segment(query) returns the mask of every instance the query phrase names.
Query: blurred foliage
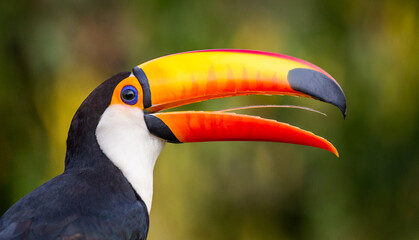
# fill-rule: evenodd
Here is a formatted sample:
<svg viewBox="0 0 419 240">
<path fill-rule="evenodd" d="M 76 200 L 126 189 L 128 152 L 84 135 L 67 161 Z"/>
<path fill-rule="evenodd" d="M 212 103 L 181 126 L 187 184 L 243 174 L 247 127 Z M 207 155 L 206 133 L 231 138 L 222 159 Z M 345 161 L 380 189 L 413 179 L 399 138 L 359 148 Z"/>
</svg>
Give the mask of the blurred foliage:
<svg viewBox="0 0 419 240">
<path fill-rule="evenodd" d="M 328 118 L 308 112 L 284 109 L 253 110 L 248 112 L 291 123 L 324 136 L 336 145 L 342 156 L 338 159 L 328 152 L 317 149 L 278 143 L 232 142 L 167 145 L 157 163 L 155 171 L 155 189 L 149 239 L 419 239 L 419 154 L 417 148 L 419 141 L 419 1 L 323 0 L 294 1 L 262 0 L 223 0 L 203 1 L 183 0 L 115 1 L 87 1 L 17 0 L 0 2 L 0 214 L 26 194 L 63 170 L 66 136 L 72 116 L 83 99 L 101 82 L 116 73 L 129 70 L 137 64 L 156 57 L 182 51 L 213 48 L 242 48 L 277 52 L 301 58 L 319 65 L 335 77 L 345 91 L 348 102 L 348 117 L 343 121 L 338 110 L 318 101 L 286 97 L 239 97 L 194 104 L 193 109 L 216 109 L 254 104 L 297 104 L 315 108 L 328 113 Z"/>
</svg>

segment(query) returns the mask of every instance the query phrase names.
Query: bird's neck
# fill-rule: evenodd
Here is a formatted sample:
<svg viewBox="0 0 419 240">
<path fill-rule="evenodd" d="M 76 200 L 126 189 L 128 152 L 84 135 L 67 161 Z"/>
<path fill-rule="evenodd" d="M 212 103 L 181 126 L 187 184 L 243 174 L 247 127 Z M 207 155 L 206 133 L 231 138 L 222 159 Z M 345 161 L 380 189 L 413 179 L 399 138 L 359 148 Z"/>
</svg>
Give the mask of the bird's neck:
<svg viewBox="0 0 419 240">
<path fill-rule="evenodd" d="M 153 171 L 156 160 L 164 145 L 162 140 L 150 134 L 144 122 L 144 118 L 143 111 L 139 109 L 132 111 L 126 111 L 129 106 L 115 105 L 110 105 L 112 93 L 119 82 L 129 76 L 130 72 L 126 72 L 114 76 L 103 83 L 92 92 L 81 105 L 77 111 L 72 121 L 68 135 L 67 144 L 67 149 L 65 163 L 65 171 L 74 168 L 93 168 L 102 174 L 109 175 L 110 179 L 117 172 L 122 172 L 135 191 L 141 198 L 147 207 L 150 212 L 153 190 Z"/>
<path fill-rule="evenodd" d="M 143 120 L 144 116 L 143 111 L 137 108 L 124 105 L 116 104 L 108 107 L 103 114 L 96 129 L 96 135 L 98 144 L 103 152 L 122 172 L 145 203 L 150 213 L 153 193 L 153 173 L 156 160 L 164 145 L 164 141 L 150 134 Z"/>
</svg>

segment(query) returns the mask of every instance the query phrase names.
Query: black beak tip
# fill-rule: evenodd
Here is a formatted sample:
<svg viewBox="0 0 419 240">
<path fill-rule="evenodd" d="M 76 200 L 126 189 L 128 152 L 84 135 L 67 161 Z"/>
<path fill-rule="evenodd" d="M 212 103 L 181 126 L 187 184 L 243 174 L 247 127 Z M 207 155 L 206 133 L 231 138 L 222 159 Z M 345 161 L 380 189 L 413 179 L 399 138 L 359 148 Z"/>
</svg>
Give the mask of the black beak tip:
<svg viewBox="0 0 419 240">
<path fill-rule="evenodd" d="M 310 69 L 296 68 L 289 71 L 288 76 L 288 80 L 291 87 L 293 89 L 308 95 L 314 98 L 325 102 L 330 103 L 336 106 L 340 109 L 342 113 L 344 118 L 346 118 L 346 99 L 344 94 L 340 86 L 334 81 L 323 73 Z"/>
</svg>

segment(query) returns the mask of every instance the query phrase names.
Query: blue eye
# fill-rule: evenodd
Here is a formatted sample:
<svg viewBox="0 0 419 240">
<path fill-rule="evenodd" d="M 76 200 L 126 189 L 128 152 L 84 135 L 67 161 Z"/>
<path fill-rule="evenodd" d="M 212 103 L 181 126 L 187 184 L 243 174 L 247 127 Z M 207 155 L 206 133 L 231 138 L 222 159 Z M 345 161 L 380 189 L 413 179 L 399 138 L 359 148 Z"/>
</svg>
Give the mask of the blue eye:
<svg viewBox="0 0 419 240">
<path fill-rule="evenodd" d="M 137 103 L 138 99 L 138 92 L 136 88 L 132 86 L 129 85 L 124 87 L 123 88 L 121 92 L 121 98 L 125 104 L 133 105 Z"/>
</svg>

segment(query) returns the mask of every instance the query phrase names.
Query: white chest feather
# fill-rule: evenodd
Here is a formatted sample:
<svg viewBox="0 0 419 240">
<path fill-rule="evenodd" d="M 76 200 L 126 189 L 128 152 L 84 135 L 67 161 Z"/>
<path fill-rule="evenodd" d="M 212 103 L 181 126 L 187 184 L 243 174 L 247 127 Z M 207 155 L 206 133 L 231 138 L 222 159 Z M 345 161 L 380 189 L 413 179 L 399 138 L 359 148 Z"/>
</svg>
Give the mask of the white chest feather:
<svg viewBox="0 0 419 240">
<path fill-rule="evenodd" d="M 153 193 L 153 172 L 156 160 L 166 142 L 150 134 L 146 126 L 144 119 L 143 111 L 139 108 L 116 104 L 108 107 L 105 111 L 100 120 L 96 130 L 96 135 L 99 145 L 106 156 L 119 168 L 138 194 L 142 198 L 150 213 Z"/>
</svg>

